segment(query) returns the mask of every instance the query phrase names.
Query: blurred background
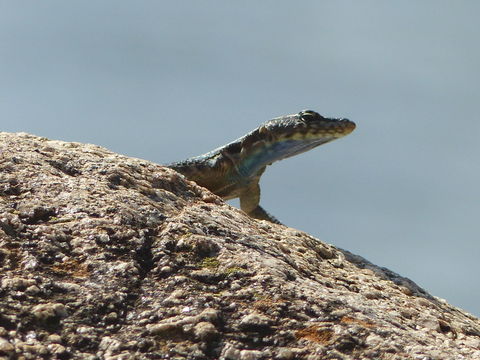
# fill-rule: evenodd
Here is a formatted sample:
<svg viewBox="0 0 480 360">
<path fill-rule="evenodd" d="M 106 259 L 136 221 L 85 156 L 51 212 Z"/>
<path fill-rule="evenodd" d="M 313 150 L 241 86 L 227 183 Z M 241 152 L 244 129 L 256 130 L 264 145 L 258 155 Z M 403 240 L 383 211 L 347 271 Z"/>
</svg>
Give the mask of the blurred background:
<svg viewBox="0 0 480 360">
<path fill-rule="evenodd" d="M 349 118 L 357 123 L 357 130 L 347 137 L 269 167 L 262 178 L 262 206 L 285 223 L 406 276 L 435 295 L 479 316 L 480 234 L 479 104 L 480 76 L 479 26 L 480 1 L 421 1 L 241 1 L 69 1 L 0 1 L 0 131 L 22 131 L 54 139 L 98 144 L 116 152 L 164 164 L 204 153 L 239 137 L 270 118 L 311 108 L 326 116 Z"/>
</svg>

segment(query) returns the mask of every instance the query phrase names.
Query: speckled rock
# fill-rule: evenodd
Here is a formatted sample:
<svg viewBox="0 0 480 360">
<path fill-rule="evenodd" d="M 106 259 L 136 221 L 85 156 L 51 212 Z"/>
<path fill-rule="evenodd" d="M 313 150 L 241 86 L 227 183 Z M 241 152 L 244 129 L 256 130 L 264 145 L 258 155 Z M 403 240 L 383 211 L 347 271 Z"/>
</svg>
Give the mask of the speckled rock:
<svg viewBox="0 0 480 360">
<path fill-rule="evenodd" d="M 115 154 L 97 146 L 48 140 L 26 134 L 0 134 L 0 358 L 41 359 L 312 359 L 438 360 L 480 359 L 480 320 L 425 292 L 413 282 L 347 251 L 336 248 L 297 230 L 253 219 L 171 170 L 152 163 Z"/>
</svg>

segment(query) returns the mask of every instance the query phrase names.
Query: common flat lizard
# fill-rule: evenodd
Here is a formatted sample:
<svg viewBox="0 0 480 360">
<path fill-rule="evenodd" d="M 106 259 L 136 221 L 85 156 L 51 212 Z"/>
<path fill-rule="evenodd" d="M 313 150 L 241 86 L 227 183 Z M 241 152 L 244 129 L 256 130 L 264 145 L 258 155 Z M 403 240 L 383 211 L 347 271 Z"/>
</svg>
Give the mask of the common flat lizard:
<svg viewBox="0 0 480 360">
<path fill-rule="evenodd" d="M 260 196 L 259 180 L 266 167 L 276 161 L 296 155 L 349 134 L 355 129 L 355 123 L 347 119 L 326 118 L 311 110 L 307 110 L 294 114 L 275 118 L 264 123 L 254 130 L 240 138 L 205 154 L 167 165 L 181 174 L 226 200 L 236 198 L 240 198 L 240 206 L 243 211 L 253 218 L 266 220 L 281 224 L 278 220 L 265 211 L 259 204 Z"/>
</svg>

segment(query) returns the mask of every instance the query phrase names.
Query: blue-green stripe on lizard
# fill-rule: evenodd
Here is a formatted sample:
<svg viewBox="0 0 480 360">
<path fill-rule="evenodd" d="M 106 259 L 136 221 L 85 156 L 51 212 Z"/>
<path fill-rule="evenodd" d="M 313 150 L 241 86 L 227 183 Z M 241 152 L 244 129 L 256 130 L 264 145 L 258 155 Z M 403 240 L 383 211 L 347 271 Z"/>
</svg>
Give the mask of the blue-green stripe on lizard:
<svg viewBox="0 0 480 360">
<path fill-rule="evenodd" d="M 296 155 L 349 134 L 355 129 L 355 123 L 347 119 L 331 118 L 326 118 L 311 110 L 306 110 L 292 115 L 288 115 L 272 119 L 262 124 L 256 129 L 236 140 L 205 154 L 167 165 L 169 167 L 179 172 L 189 179 L 208 189 L 224 199 L 240 198 L 240 208 L 253 218 L 266 220 L 276 223 L 280 223 L 277 219 L 270 215 L 259 205 L 260 195 L 259 180 L 266 167 L 276 161 Z"/>
</svg>

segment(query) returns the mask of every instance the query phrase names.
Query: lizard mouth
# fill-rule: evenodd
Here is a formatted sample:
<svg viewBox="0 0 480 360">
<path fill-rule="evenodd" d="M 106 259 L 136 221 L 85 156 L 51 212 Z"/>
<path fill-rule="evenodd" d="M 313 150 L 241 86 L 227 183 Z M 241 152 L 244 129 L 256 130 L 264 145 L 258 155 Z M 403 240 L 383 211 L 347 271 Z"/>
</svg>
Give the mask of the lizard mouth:
<svg viewBox="0 0 480 360">
<path fill-rule="evenodd" d="M 349 134 L 356 128 L 356 124 L 348 119 L 344 118 L 340 119 L 329 119 L 318 126 L 312 126 L 313 131 L 311 132 L 318 134 L 326 134 L 326 135 L 330 134 L 336 137 L 336 138 L 345 136 Z M 317 131 L 314 129 L 317 128 Z"/>
<path fill-rule="evenodd" d="M 314 141 L 318 140 L 320 143 L 323 138 L 330 138 L 335 139 L 340 138 L 349 134 L 355 129 L 356 125 L 355 123 L 347 119 L 331 119 L 323 118 L 323 119 L 313 122 L 306 123 L 298 120 L 291 128 L 285 128 L 285 132 L 279 132 L 278 140 L 284 140 L 289 139 L 293 140 Z"/>
<path fill-rule="evenodd" d="M 278 141 L 293 140 L 313 141 L 322 144 L 322 139 L 329 138 L 336 139 L 350 134 L 356 127 L 355 123 L 345 118 L 327 118 L 311 110 L 305 110 L 297 114 L 285 116 L 280 118 L 273 119 L 265 124 L 265 133 L 268 133 Z"/>
</svg>

